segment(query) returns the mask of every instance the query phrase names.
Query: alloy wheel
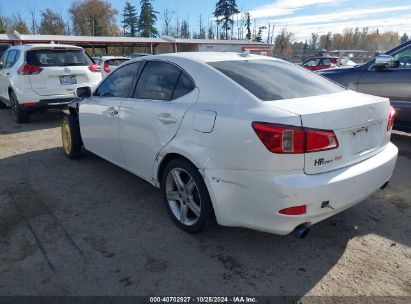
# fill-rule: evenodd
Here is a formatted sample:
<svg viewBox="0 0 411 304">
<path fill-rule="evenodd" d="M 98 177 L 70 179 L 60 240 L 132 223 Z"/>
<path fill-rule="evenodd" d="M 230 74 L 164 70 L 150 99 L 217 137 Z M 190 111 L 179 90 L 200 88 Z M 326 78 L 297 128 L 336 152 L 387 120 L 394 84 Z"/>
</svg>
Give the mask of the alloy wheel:
<svg viewBox="0 0 411 304">
<path fill-rule="evenodd" d="M 166 181 L 166 197 L 171 210 L 176 219 L 180 221 L 184 225 L 191 226 L 197 223 L 201 214 L 201 201 L 198 188 L 192 176 L 188 172 L 181 168 L 175 168 L 169 172 Z"/>
</svg>

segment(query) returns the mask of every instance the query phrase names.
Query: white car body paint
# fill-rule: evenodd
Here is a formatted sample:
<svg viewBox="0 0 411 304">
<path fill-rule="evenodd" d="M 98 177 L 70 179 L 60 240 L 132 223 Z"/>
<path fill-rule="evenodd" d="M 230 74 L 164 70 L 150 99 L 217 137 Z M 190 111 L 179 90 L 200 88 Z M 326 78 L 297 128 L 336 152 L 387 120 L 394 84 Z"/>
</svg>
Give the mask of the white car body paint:
<svg viewBox="0 0 411 304">
<path fill-rule="evenodd" d="M 132 172 L 159 187 L 158 171 L 162 161 L 169 154 L 178 154 L 190 160 L 202 173 L 211 198 L 218 223 L 222 225 L 245 227 L 280 234 L 287 234 L 301 224 L 313 224 L 344 210 L 365 199 L 389 180 L 395 167 L 398 150 L 389 140 L 392 131 L 386 130 L 389 110 L 389 101 L 383 98 L 347 91 L 319 96 L 263 102 L 231 79 L 209 66 L 207 62 L 242 60 L 278 60 L 249 54 L 246 58 L 234 53 L 180 53 L 174 54 L 142 57 L 129 62 L 160 60 L 178 65 L 194 79 L 196 90 L 174 102 L 165 102 L 110 98 L 115 104 L 99 103 L 99 98 L 94 97 L 80 104 L 80 119 L 81 133 L 86 149 Z M 304 154 L 274 154 L 267 150 L 250 125 L 256 121 L 335 131 L 340 145 L 338 149 Z M 361 133 L 363 127 L 368 127 L 371 138 L 364 147 L 358 142 L 351 142 L 348 135 L 357 132 Z M 308 208 L 306 214 L 297 216 L 286 216 L 278 213 L 281 209 L 306 204 Z M 319 159 L 333 158 L 333 163 L 318 168 L 312 164 Z M 120 114 L 115 117 L 104 117 L 111 107 L 118 107 Z M 322 203 L 328 201 L 331 208 L 321 208 Z M 86 133 L 82 128 L 86 125 L 91 126 Z M 166 118 L 162 123 L 158 117 Z"/>
</svg>

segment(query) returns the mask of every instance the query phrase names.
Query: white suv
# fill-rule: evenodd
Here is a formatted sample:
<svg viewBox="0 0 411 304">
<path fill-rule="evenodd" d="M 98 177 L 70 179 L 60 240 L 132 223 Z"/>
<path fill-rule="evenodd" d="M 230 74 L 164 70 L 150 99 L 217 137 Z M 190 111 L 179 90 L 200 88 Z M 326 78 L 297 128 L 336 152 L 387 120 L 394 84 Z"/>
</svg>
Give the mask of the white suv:
<svg viewBox="0 0 411 304">
<path fill-rule="evenodd" d="M 31 114 L 36 111 L 54 108 L 63 108 L 67 106 L 74 97 L 74 92 L 77 87 L 84 86 L 88 86 L 94 89 L 102 79 L 100 66 L 96 65 L 81 47 L 67 45 L 49 44 L 38 44 L 36 45 L 20 45 L 9 48 L 3 55 L 0 61 L 0 98 L 5 104 L 10 106 L 12 110 L 14 118 L 18 123 L 28 122 Z"/>
</svg>

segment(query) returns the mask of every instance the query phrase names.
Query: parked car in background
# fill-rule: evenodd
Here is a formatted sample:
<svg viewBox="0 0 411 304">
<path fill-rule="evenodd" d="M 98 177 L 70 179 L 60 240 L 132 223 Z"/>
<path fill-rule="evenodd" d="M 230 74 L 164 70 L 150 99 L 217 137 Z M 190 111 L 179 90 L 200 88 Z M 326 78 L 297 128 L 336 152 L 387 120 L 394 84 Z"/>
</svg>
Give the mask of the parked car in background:
<svg viewBox="0 0 411 304">
<path fill-rule="evenodd" d="M 302 66 L 307 69 L 313 71 L 317 71 L 325 69 L 333 68 L 341 66 L 353 66 L 357 65 L 353 61 L 346 57 L 342 58 L 340 63 L 337 61 L 339 61 L 339 57 L 321 56 L 323 57 L 315 57 L 308 60 L 303 63 Z"/>
<path fill-rule="evenodd" d="M 356 91 L 389 98 L 396 111 L 395 128 L 400 130 L 411 131 L 411 40 L 392 49 L 384 54 L 378 56 L 367 63 L 358 66 L 338 69 L 323 70 L 319 73 L 324 76 L 349 88 Z"/>
<path fill-rule="evenodd" d="M 135 59 L 125 63 L 106 78 L 93 93 L 88 87 L 77 88 L 77 96 L 83 99 L 70 105 L 70 113 L 62 123 L 63 148 L 68 157 L 75 158 L 80 156 L 82 147 L 139 176 L 161 189 L 164 201 L 171 217 L 178 227 L 190 233 L 199 232 L 213 213 L 220 225 L 246 227 L 279 234 L 287 234 L 293 231 L 300 236 L 305 235 L 309 226 L 344 210 L 363 200 L 390 180 L 396 162 L 398 150 L 390 141 L 393 113 L 388 99 L 353 92 L 300 67 L 278 59 L 244 53 L 206 53 L 197 52 L 160 55 Z"/>
<path fill-rule="evenodd" d="M 146 56 L 150 56 L 152 54 L 146 53 L 134 53 L 129 56 L 129 57 L 133 59 L 134 58 L 142 57 Z"/>
<path fill-rule="evenodd" d="M 100 66 L 102 77 L 104 78 L 109 74 L 121 64 L 131 59 L 127 57 L 117 56 L 103 56 L 101 57 L 93 57 L 94 62 Z"/>
<path fill-rule="evenodd" d="M 96 65 L 81 47 L 67 45 L 47 44 L 34 44 L 32 45 L 20 45 L 9 48 L 3 55 L 0 61 L 0 97 L 3 102 L 11 107 L 14 118 L 17 122 L 22 123 L 29 121 L 30 115 L 34 112 L 41 110 L 66 107 L 75 97 L 74 92 L 77 87 L 86 85 L 94 89 L 102 79 L 100 67 Z"/>
</svg>

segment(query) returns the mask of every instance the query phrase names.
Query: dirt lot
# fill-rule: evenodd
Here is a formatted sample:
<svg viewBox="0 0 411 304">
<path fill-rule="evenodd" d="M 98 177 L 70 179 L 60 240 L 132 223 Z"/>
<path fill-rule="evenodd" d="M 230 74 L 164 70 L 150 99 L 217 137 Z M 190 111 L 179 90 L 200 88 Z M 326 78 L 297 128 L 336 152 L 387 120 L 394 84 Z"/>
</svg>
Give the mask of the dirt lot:
<svg viewBox="0 0 411 304">
<path fill-rule="evenodd" d="M 160 198 L 159 191 L 133 175 L 89 153 L 77 161 L 68 160 L 62 152 L 59 126 L 63 113 L 36 114 L 28 125 L 18 125 L 13 122 L 9 110 L 0 110 L 0 295 L 239 295 L 380 295 L 411 296 L 411 136 L 405 133 L 393 135 L 393 140 L 400 148 L 400 156 L 392 182 L 386 190 L 377 192 L 369 199 L 345 212 L 312 227 L 309 236 L 303 240 L 288 236 L 277 236 L 244 229 L 222 227 L 212 224 L 205 233 L 193 236 L 183 233 L 173 225 Z"/>
</svg>

